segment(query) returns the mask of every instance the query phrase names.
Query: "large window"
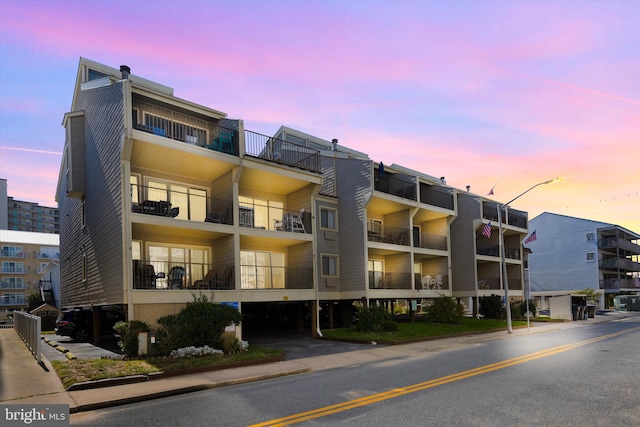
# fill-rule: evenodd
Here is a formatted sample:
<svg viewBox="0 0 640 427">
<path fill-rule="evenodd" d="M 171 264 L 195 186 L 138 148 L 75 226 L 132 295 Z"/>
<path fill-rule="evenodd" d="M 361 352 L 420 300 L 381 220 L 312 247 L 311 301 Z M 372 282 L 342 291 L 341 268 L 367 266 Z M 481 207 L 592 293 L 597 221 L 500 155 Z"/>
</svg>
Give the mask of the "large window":
<svg viewBox="0 0 640 427">
<path fill-rule="evenodd" d="M 18 277 L 4 277 L 0 283 L 0 289 L 26 289 L 23 279 Z"/>
<path fill-rule="evenodd" d="M 24 273 L 26 272 L 22 262 L 16 262 L 4 261 L 6 262 L 2 262 L 2 272 L 5 273 Z"/>
<path fill-rule="evenodd" d="M 337 224 L 336 220 L 337 212 L 335 209 L 321 208 L 320 211 L 320 221 L 321 221 L 320 225 L 322 229 L 337 230 Z"/>
<path fill-rule="evenodd" d="M 162 245 L 156 244 L 150 244 L 148 247 L 148 257 L 145 261 L 154 267 L 155 274 L 164 273 L 165 277 L 156 279 L 156 288 L 165 288 L 169 286 L 169 281 L 172 277 L 171 272 L 173 268 L 183 268 L 186 282 L 179 285 L 189 284 L 202 279 L 209 270 L 209 262 L 208 249 L 204 248 Z M 133 259 L 141 259 L 135 257 L 136 253 L 139 249 L 133 251 Z"/>
<path fill-rule="evenodd" d="M 181 184 L 163 182 L 149 179 L 147 183 L 148 188 L 147 193 L 147 199 L 153 201 L 167 201 L 171 203 L 171 208 L 178 208 L 179 211 L 176 217 L 180 219 L 189 219 L 199 221 L 204 221 L 207 215 L 207 193 L 205 189 L 196 188 Z"/>
<path fill-rule="evenodd" d="M 2 246 L 1 253 L 2 256 L 11 257 L 23 257 L 24 253 L 23 252 L 23 248 L 20 246 Z"/>
<path fill-rule="evenodd" d="M 279 253 L 256 251 L 241 251 L 241 289 L 285 289 L 285 253 Z"/>
<path fill-rule="evenodd" d="M 239 198 L 240 208 L 240 224 L 243 226 L 261 228 L 274 230 L 276 225 L 276 221 L 282 221 L 284 210 L 283 212 L 284 203 L 271 200 L 262 200 L 241 196 Z"/>
<path fill-rule="evenodd" d="M 26 302 L 24 298 L 24 295 L 20 293 L 3 293 L 1 297 L 0 298 L 0 305 L 22 305 L 26 304 Z"/>
</svg>

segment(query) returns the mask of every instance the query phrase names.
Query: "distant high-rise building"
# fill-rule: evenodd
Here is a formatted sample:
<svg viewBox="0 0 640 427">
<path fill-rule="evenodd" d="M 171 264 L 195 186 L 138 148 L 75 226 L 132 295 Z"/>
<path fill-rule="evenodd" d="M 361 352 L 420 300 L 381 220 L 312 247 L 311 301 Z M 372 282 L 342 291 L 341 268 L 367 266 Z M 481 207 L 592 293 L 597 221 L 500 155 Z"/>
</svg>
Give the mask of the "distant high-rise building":
<svg viewBox="0 0 640 427">
<path fill-rule="evenodd" d="M 59 234 L 59 217 L 57 208 L 42 206 L 35 202 L 23 201 L 17 200 L 7 195 L 7 183 L 6 179 L 0 179 L 0 229 L 19 231 Z"/>
</svg>

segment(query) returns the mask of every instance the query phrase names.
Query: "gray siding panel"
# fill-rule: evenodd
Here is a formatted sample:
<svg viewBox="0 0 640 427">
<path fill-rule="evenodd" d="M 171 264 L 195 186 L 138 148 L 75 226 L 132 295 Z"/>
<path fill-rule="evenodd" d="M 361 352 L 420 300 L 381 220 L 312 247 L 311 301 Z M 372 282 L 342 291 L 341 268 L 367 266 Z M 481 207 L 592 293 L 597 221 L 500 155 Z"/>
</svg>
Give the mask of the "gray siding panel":
<svg viewBox="0 0 640 427">
<path fill-rule="evenodd" d="M 85 112 L 85 131 L 84 152 L 85 170 L 94 172 L 86 175 L 84 206 L 86 227 L 80 227 L 82 201 L 66 199 L 59 202 L 61 206 L 60 217 L 70 216 L 65 220 L 64 232 L 61 225 L 61 235 L 69 233 L 68 238 L 61 239 L 61 255 L 66 261 L 61 263 L 62 300 L 65 306 L 120 304 L 124 302 L 123 284 L 122 251 L 121 156 L 124 134 L 124 113 L 123 84 L 117 83 L 110 86 L 79 92 L 76 107 Z M 82 282 L 82 258 L 84 254 L 87 262 L 87 280 Z"/>
<path fill-rule="evenodd" d="M 480 219 L 480 206 L 473 196 L 462 193 L 458 193 L 458 217 L 452 222 L 451 230 L 452 288 L 453 292 L 460 291 L 470 291 L 475 290 L 477 277 L 476 276 L 475 253 L 475 231 L 473 228 L 473 219 Z"/>
</svg>

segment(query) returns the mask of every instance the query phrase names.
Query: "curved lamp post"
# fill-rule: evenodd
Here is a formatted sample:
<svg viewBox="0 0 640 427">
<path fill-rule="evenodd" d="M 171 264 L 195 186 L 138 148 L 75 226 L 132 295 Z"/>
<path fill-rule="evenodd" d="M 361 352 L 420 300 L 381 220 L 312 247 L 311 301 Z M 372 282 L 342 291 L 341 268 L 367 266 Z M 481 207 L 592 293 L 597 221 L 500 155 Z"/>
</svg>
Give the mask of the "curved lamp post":
<svg viewBox="0 0 640 427">
<path fill-rule="evenodd" d="M 506 309 L 506 313 L 508 333 L 512 334 L 512 325 L 510 304 L 508 290 L 507 267 L 506 262 L 502 221 L 502 209 L 533 189 L 539 186 L 556 182 L 561 180 L 561 178 L 557 178 L 541 182 L 531 187 L 508 202 L 504 204 L 497 204 L 498 211 L 499 235 L 499 240 L 500 246 L 502 275 L 501 276 L 502 286 L 504 290 Z"/>
</svg>

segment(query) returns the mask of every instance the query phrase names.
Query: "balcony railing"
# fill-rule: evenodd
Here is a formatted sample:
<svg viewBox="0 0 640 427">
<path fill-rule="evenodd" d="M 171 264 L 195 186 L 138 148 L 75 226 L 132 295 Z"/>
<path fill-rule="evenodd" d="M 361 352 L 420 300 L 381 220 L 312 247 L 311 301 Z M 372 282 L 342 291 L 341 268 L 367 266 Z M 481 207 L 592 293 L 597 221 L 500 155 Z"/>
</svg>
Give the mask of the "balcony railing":
<svg viewBox="0 0 640 427">
<path fill-rule="evenodd" d="M 3 265 L 0 271 L 2 273 L 13 273 L 26 274 L 28 271 L 28 269 L 22 266 L 10 265 Z"/>
<path fill-rule="evenodd" d="M 412 289 L 413 282 L 411 273 L 400 273 L 384 272 L 386 273 L 369 271 L 369 289 L 401 289 L 408 290 Z"/>
<path fill-rule="evenodd" d="M 448 190 L 434 186 L 426 185 L 428 184 L 420 183 L 420 202 L 426 204 L 440 207 L 452 210 L 454 209 L 454 198 L 452 193 Z"/>
<path fill-rule="evenodd" d="M 416 201 L 416 185 L 415 183 L 400 179 L 392 174 L 388 173 L 382 174 L 378 173 L 375 175 L 374 186 L 374 190 L 398 196 L 407 199 Z"/>
<path fill-rule="evenodd" d="M 448 276 L 444 274 L 438 274 L 434 275 L 430 274 L 426 274 L 421 276 L 420 274 L 415 274 L 415 289 L 420 290 L 444 290 L 448 289 Z"/>
<path fill-rule="evenodd" d="M 447 236 L 431 234 L 421 232 L 419 235 L 419 239 L 414 239 L 414 247 L 426 249 L 431 249 L 447 251 L 448 245 Z"/>
<path fill-rule="evenodd" d="M 26 285 L 24 282 L 20 282 L 16 283 L 17 282 L 12 282 L 8 279 L 3 279 L 0 283 L 0 289 L 19 289 L 21 290 L 26 289 Z"/>
<path fill-rule="evenodd" d="M 367 237 L 368 241 L 392 244 L 397 245 L 409 246 L 409 230 L 404 228 L 389 226 L 384 225 L 378 222 L 369 220 L 367 223 Z"/>
<path fill-rule="evenodd" d="M 18 251 L 18 252 L 11 250 L 1 250 L 0 253 L 0 257 L 15 258 L 26 258 L 28 257 L 28 253 L 23 251 Z"/>
<path fill-rule="evenodd" d="M 233 224 L 233 204 L 231 200 L 216 199 L 200 194 L 188 193 L 131 184 L 131 192 L 133 201 L 131 209 L 133 213 L 139 213 L 187 220 L 226 224 Z"/>
<path fill-rule="evenodd" d="M 615 270 L 620 269 L 637 272 L 640 272 L 640 263 L 634 262 L 632 260 L 624 258 L 606 258 L 599 261 L 601 262 L 599 264 L 600 269 L 604 269 Z"/>
<path fill-rule="evenodd" d="M 234 289 L 234 266 L 230 265 L 195 263 L 178 263 L 163 261 L 133 260 L 133 289 L 162 290 L 201 289 L 229 290 Z"/>
<path fill-rule="evenodd" d="M 501 290 L 502 288 L 500 278 L 499 276 L 495 277 L 487 276 L 479 277 L 477 287 L 478 290 Z M 522 290 L 522 278 L 513 278 L 509 277 L 508 280 L 509 285 L 509 289 L 514 290 Z"/>
<path fill-rule="evenodd" d="M 11 296 L 4 295 L 0 296 L 0 306 L 11 306 L 18 305 L 22 306 L 23 305 L 27 305 L 27 303 L 23 295 L 19 295 Z"/>
<path fill-rule="evenodd" d="M 601 249 L 615 249 L 620 248 L 631 252 L 635 254 L 640 254 L 640 245 L 635 244 L 630 241 L 616 237 L 609 237 L 598 240 L 598 247 Z"/>
<path fill-rule="evenodd" d="M 502 214 L 502 223 L 508 225 L 526 229 L 528 221 L 526 212 L 521 211 L 510 208 L 507 216 L 503 207 Z M 496 222 L 498 221 L 498 215 L 497 207 L 496 203 L 485 202 L 483 205 L 483 218 Z"/>
<path fill-rule="evenodd" d="M 266 290 L 289 289 L 313 289 L 313 269 L 305 267 L 281 267 L 271 266 L 241 265 L 241 288 L 244 290 Z"/>
<path fill-rule="evenodd" d="M 245 130 L 245 154 L 254 157 L 315 172 L 321 172 L 320 157 L 319 151 L 303 146 L 295 144 L 279 139 Z"/>
<path fill-rule="evenodd" d="M 205 120 L 194 115 L 187 114 L 149 102 L 134 98 L 133 104 L 133 128 L 139 130 L 190 144 L 208 148 L 217 151 L 237 156 L 239 152 L 238 147 L 239 143 L 238 132 L 235 130 L 216 125 L 213 121 Z"/>
<path fill-rule="evenodd" d="M 311 214 L 304 209 L 296 210 L 290 210 L 254 203 L 243 203 L 240 204 L 240 226 L 245 227 L 288 232 L 312 234 L 312 225 Z"/>
<path fill-rule="evenodd" d="M 498 245 L 487 244 L 479 242 L 477 243 L 476 254 L 479 255 L 489 256 L 496 257 L 500 257 L 500 250 Z M 520 260 L 520 250 L 515 247 L 511 247 L 505 246 L 505 258 L 511 259 Z"/>
</svg>

